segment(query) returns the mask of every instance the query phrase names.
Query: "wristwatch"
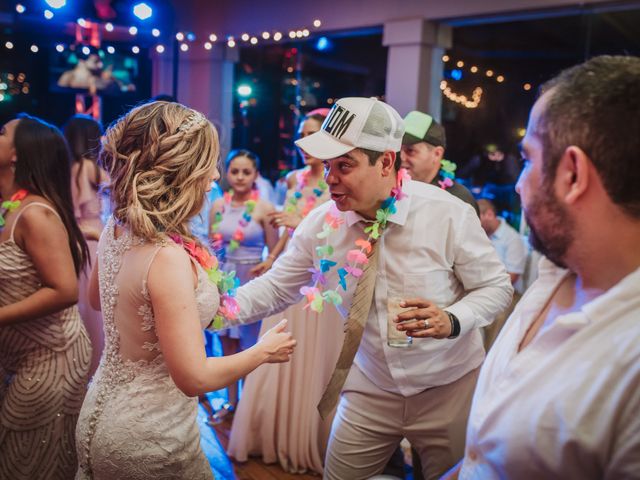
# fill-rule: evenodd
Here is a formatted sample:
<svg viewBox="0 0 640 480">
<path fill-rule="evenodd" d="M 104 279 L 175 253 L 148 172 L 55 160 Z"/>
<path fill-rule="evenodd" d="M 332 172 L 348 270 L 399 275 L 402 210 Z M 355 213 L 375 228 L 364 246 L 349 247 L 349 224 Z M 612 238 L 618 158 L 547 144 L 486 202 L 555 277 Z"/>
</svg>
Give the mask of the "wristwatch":
<svg viewBox="0 0 640 480">
<path fill-rule="evenodd" d="M 454 314 L 450 312 L 445 310 L 445 312 L 447 315 L 451 323 L 451 335 L 446 338 L 452 339 L 456 338 L 460 335 L 461 329 L 460 323 L 458 319 Z"/>
</svg>

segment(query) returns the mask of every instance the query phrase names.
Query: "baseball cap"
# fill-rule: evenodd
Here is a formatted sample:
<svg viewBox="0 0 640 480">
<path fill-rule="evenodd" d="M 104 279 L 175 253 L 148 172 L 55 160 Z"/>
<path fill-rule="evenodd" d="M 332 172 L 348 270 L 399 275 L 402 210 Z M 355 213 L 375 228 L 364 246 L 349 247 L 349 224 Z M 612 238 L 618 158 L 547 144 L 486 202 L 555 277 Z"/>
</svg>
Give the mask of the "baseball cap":
<svg viewBox="0 0 640 480">
<path fill-rule="evenodd" d="M 390 150 L 396 152 L 400 150 L 404 128 L 404 123 L 397 111 L 387 104 L 374 98 L 356 97 L 348 97 L 337 100 L 331 109 L 320 130 L 312 135 L 297 140 L 295 144 L 309 155 L 322 160 L 327 160 L 341 156 L 356 148 L 362 148 L 379 152 Z"/>
<path fill-rule="evenodd" d="M 404 117 L 405 127 L 405 133 L 402 142 L 403 145 L 410 145 L 421 142 L 425 142 L 435 146 L 441 146 L 446 148 L 446 138 L 444 128 L 434 118 L 427 114 L 419 111 L 412 111 Z"/>
</svg>

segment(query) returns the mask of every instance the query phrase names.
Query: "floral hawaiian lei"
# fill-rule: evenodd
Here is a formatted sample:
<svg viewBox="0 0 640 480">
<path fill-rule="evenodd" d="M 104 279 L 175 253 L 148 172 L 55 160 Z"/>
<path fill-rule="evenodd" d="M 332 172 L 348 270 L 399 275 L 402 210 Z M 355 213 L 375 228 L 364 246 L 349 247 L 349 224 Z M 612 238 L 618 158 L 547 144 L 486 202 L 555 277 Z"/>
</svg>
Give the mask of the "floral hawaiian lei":
<svg viewBox="0 0 640 480">
<path fill-rule="evenodd" d="M 5 226 L 5 215 L 12 212 L 17 209 L 20 205 L 22 201 L 28 195 L 28 191 L 25 189 L 20 189 L 11 196 L 9 200 L 3 201 L 0 206 L 0 229 Z"/>
<path fill-rule="evenodd" d="M 184 248 L 190 256 L 200 264 L 207 274 L 210 281 L 216 285 L 221 295 L 220 302 L 220 306 L 216 314 L 207 328 L 220 329 L 224 327 L 224 318 L 231 320 L 236 318 L 239 311 L 239 307 L 235 297 L 236 291 L 240 284 L 239 279 L 235 276 L 235 272 L 224 272 L 219 269 L 219 263 L 216 257 L 212 255 L 205 247 L 199 245 L 193 240 L 185 240 L 181 237 L 177 235 L 172 234 L 168 236 L 176 243 Z"/>
<path fill-rule="evenodd" d="M 294 194 L 289 199 L 285 207 L 285 211 L 289 213 L 296 213 L 299 200 L 303 197 L 302 190 L 308 185 L 311 172 L 310 167 L 306 167 L 296 175 L 297 184 Z M 316 206 L 317 198 L 320 198 L 328 188 L 327 183 L 322 179 L 320 179 L 316 188 L 313 189 L 313 195 L 308 196 L 305 200 L 304 206 L 301 212 L 303 218 Z"/>
<path fill-rule="evenodd" d="M 259 196 L 258 190 L 253 189 L 250 196 L 250 199 L 245 202 L 245 210 L 238 223 L 238 226 L 234 232 L 228 246 L 228 252 L 232 252 L 238 248 L 244 239 L 244 230 L 251 221 L 253 212 L 256 206 Z M 222 250 L 223 236 L 218 231 L 223 218 L 223 212 L 217 211 L 215 215 L 211 230 L 213 234 L 212 246 L 217 251 Z M 227 206 L 231 205 L 233 194 L 233 189 L 224 193 L 224 201 Z"/>
<path fill-rule="evenodd" d="M 336 261 L 330 260 L 335 248 L 329 242 L 329 238 L 333 232 L 337 230 L 344 221 L 338 214 L 335 204 L 326 215 L 321 233 L 316 234 L 317 238 L 325 240 L 325 244 L 315 248 L 319 259 L 319 264 L 308 270 L 312 273 L 312 286 L 301 287 L 300 293 L 306 297 L 307 307 L 316 312 L 323 312 L 325 302 L 338 306 L 343 302 L 337 286 L 334 290 L 325 288 L 327 283 L 326 275 L 330 270 L 338 265 Z M 350 275 L 358 279 L 363 273 L 362 267 L 369 262 L 368 255 L 373 250 L 372 242 L 377 241 L 387 224 L 389 217 L 397 211 L 395 204 L 407 195 L 402 192 L 402 183 L 411 179 L 406 169 L 400 169 L 397 174 L 396 185 L 391 192 L 391 196 L 384 200 L 380 207 L 376 212 L 376 220 L 364 229 L 364 233 L 369 236 L 365 239 L 359 239 L 355 241 L 355 248 L 347 252 L 345 265 L 338 268 L 339 286 L 346 292 L 347 284 L 346 279 Z"/>
<path fill-rule="evenodd" d="M 443 180 L 437 180 L 440 187 L 445 190 L 453 186 L 453 181 L 455 178 L 455 170 L 457 169 L 457 165 L 455 163 L 445 159 L 441 159 L 441 168 L 439 173 Z"/>
</svg>

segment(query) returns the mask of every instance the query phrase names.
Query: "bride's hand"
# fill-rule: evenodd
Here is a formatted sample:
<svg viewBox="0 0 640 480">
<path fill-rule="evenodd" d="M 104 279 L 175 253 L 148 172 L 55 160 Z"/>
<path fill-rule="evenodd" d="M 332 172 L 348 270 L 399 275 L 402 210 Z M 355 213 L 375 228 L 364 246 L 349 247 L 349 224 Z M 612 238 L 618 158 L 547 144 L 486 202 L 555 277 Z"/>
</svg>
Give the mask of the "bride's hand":
<svg viewBox="0 0 640 480">
<path fill-rule="evenodd" d="M 265 363 L 281 363 L 289 361 L 291 355 L 297 342 L 293 338 L 291 333 L 285 331 L 288 321 L 284 319 L 275 326 L 267 331 L 260 339 L 256 346 L 263 351 L 266 357 Z"/>
</svg>

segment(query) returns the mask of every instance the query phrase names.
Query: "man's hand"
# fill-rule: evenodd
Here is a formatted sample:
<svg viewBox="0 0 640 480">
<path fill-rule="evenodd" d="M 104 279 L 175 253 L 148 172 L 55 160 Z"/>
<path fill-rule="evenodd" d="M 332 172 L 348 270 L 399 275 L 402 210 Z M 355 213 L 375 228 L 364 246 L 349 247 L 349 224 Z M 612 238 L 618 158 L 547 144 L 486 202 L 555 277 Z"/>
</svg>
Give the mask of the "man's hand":
<svg viewBox="0 0 640 480">
<path fill-rule="evenodd" d="M 395 327 L 400 331 L 406 331 L 407 335 L 418 338 L 426 338 L 430 337 L 438 339 L 446 339 L 452 334 L 451 323 L 447 314 L 431 301 L 420 298 L 413 298 L 407 299 L 400 303 L 400 307 L 414 309 L 399 314 L 395 321 L 398 325 Z"/>
</svg>

